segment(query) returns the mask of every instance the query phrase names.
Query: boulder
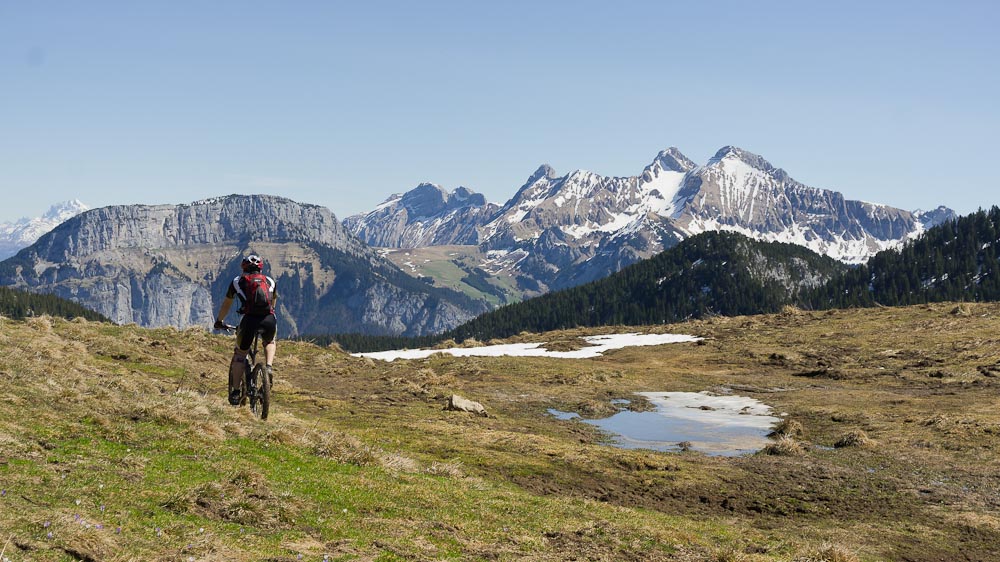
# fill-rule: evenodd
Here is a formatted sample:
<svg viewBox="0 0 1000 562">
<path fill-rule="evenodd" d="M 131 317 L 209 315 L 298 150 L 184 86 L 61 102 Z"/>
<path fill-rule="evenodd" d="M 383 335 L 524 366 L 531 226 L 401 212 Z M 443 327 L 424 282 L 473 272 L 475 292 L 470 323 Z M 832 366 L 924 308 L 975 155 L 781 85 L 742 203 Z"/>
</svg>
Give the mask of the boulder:
<svg viewBox="0 0 1000 562">
<path fill-rule="evenodd" d="M 483 405 L 477 402 L 453 394 L 449 397 L 447 410 L 460 411 L 469 412 L 484 417 L 488 417 L 488 413 Z"/>
</svg>

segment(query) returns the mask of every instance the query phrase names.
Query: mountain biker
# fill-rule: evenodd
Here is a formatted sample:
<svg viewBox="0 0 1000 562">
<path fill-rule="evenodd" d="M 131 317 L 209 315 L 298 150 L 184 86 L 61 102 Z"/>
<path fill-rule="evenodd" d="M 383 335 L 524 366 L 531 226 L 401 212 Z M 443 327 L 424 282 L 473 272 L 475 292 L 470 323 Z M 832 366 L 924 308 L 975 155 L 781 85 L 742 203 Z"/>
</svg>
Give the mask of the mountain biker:
<svg viewBox="0 0 1000 562">
<path fill-rule="evenodd" d="M 274 312 L 274 304 L 277 298 L 276 283 L 271 276 L 262 276 L 264 261 L 256 254 L 250 254 L 241 261 L 242 274 L 235 277 L 229 285 L 224 299 L 220 307 L 214 326 L 216 330 L 226 329 L 227 325 L 223 321 L 229 312 L 235 297 L 239 297 L 241 305 L 238 311 L 242 316 L 237 331 L 237 340 L 229 371 L 229 402 L 233 405 L 239 405 L 242 398 L 241 391 L 241 383 L 244 375 L 245 359 L 251 347 L 255 333 L 258 329 L 262 329 L 262 341 L 264 345 L 267 379 L 269 383 L 273 380 L 272 366 L 276 351 L 275 337 L 276 333 L 276 318 Z M 266 279 L 269 310 L 256 312 L 247 310 L 248 300 L 253 298 L 248 293 L 256 273 Z"/>
</svg>

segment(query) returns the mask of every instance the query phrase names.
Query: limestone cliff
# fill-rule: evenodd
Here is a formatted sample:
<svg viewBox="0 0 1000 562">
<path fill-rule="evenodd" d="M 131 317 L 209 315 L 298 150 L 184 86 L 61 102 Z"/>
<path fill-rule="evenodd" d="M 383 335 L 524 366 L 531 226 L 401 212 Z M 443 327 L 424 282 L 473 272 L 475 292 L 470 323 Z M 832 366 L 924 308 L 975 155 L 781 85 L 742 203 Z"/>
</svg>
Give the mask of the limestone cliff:
<svg viewBox="0 0 1000 562">
<path fill-rule="evenodd" d="M 448 329 L 483 311 L 484 306 L 454 292 L 433 288 L 403 273 L 347 231 L 328 209 L 270 195 L 231 195 L 183 205 L 123 205 L 89 210 L 67 221 L 0 265 L 0 283 L 70 298 L 121 323 L 135 323 L 146 326 L 210 326 L 227 285 L 239 271 L 239 260 L 251 251 L 265 258 L 266 272 L 278 281 L 279 330 L 282 335 L 347 332 L 417 335 Z"/>
</svg>

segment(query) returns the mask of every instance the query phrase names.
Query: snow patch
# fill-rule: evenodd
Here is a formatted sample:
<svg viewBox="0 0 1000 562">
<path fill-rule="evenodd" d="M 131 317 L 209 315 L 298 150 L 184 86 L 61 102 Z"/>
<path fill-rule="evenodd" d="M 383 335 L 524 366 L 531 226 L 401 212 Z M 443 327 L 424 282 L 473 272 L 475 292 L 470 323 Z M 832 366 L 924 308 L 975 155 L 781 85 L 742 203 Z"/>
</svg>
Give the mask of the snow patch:
<svg viewBox="0 0 1000 562">
<path fill-rule="evenodd" d="M 607 351 L 635 346 L 646 346 L 679 343 L 694 342 L 702 339 L 694 336 L 675 334 L 651 334 L 625 333 L 618 334 L 591 336 L 583 338 L 590 346 L 570 351 L 551 351 L 544 348 L 542 343 L 526 343 L 506 344 L 467 348 L 399 350 L 351 354 L 356 357 L 367 357 L 391 362 L 397 359 L 416 359 L 425 358 L 437 353 L 446 353 L 457 357 L 480 356 L 491 356 L 547 357 L 569 359 L 582 359 L 599 357 Z"/>
</svg>

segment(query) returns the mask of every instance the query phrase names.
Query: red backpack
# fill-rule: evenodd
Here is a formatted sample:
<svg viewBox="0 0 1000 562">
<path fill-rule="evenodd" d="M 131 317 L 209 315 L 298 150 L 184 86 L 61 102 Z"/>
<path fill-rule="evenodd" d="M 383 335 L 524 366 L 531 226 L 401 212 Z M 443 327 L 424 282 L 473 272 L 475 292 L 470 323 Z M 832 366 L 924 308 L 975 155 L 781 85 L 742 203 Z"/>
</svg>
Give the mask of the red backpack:
<svg viewBox="0 0 1000 562">
<path fill-rule="evenodd" d="M 266 276 L 259 272 L 246 273 L 241 276 L 239 283 L 245 297 L 243 304 L 242 312 L 249 315 L 260 316 L 271 314 L 274 312 L 271 300 L 271 294 L 270 285 Z"/>
</svg>

